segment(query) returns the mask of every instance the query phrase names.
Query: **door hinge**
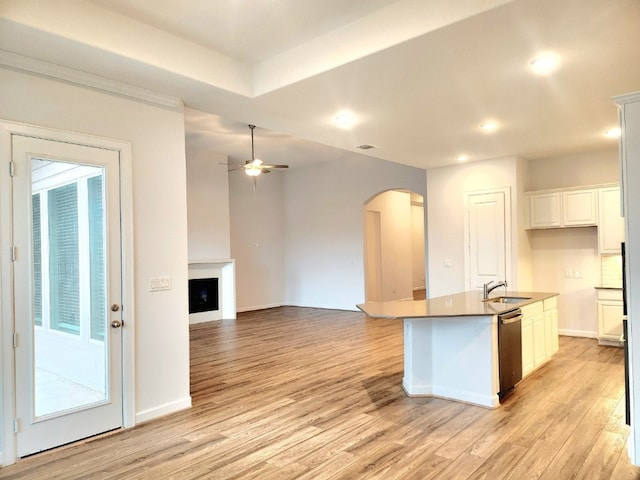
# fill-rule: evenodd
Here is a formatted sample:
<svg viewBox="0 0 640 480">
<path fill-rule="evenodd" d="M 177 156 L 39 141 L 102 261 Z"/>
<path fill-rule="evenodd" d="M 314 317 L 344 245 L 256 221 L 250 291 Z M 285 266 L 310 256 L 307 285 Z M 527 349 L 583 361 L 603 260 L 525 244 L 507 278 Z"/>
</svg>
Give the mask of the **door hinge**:
<svg viewBox="0 0 640 480">
<path fill-rule="evenodd" d="M 12 161 L 10 161 L 9 164 L 9 173 L 11 177 L 14 177 L 15 173 L 15 163 Z"/>
<path fill-rule="evenodd" d="M 17 332 L 14 332 L 13 335 L 13 348 L 17 348 L 18 346 L 18 336 Z"/>
<path fill-rule="evenodd" d="M 15 245 L 11 247 L 11 258 L 13 262 L 15 262 L 17 258 L 17 248 Z"/>
<path fill-rule="evenodd" d="M 14 418 L 13 423 L 13 430 L 15 434 L 19 433 L 19 429 L 20 423 L 18 418 Z"/>
</svg>

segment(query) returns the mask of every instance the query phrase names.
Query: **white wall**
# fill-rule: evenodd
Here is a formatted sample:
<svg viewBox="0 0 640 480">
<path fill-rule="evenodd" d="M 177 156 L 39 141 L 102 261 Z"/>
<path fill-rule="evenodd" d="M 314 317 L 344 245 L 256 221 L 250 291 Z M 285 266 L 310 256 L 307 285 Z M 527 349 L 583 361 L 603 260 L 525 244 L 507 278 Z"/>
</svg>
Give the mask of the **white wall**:
<svg viewBox="0 0 640 480">
<path fill-rule="evenodd" d="M 157 107 L 97 91 L 12 71 L 0 69 L 0 118 L 131 142 L 132 150 L 135 298 L 135 389 L 136 403 L 135 410 L 138 420 L 150 418 L 190 405 L 189 386 L 189 354 L 187 276 L 187 225 L 184 116 L 182 112 Z M 172 290 L 148 293 L 148 279 L 157 276 L 171 276 Z M 7 346 L 7 332 L 3 332 L 2 347 Z"/>
<path fill-rule="evenodd" d="M 561 334 L 593 337 L 597 336 L 597 311 L 595 287 L 601 284 L 600 257 L 598 251 L 598 242 L 597 229 L 594 227 L 541 230 L 532 230 L 528 232 L 532 250 L 534 290 L 558 292 L 559 329 Z M 535 190 L 561 188 L 619 182 L 619 162 L 617 149 L 528 161 L 527 190 Z M 566 278 L 568 270 L 581 272 L 583 278 Z"/>
<path fill-rule="evenodd" d="M 355 310 L 355 305 L 364 301 L 364 222 L 363 207 L 368 200 L 380 192 L 392 189 L 407 189 L 426 197 L 425 171 L 415 168 L 354 154 L 345 154 L 345 158 L 340 161 L 322 163 L 292 169 L 285 174 L 285 240 L 286 298 L 287 304 L 313 307 Z"/>
<path fill-rule="evenodd" d="M 252 179 L 241 171 L 229 172 L 231 227 L 231 255 L 236 261 L 236 291 L 237 311 L 255 310 L 283 305 L 285 298 L 284 290 L 285 286 L 284 259 L 285 251 L 283 189 L 284 178 L 290 172 L 276 171 L 260 175 L 257 179 L 254 191 Z"/>
<path fill-rule="evenodd" d="M 518 210 L 522 207 L 517 193 L 519 175 L 518 171 L 522 164 L 520 160 L 514 157 L 509 157 L 427 170 L 427 231 L 428 271 L 427 290 L 429 298 L 461 292 L 465 290 L 464 230 L 464 193 L 468 191 L 507 187 L 511 188 L 512 232 L 512 242 L 514 246 L 512 256 L 511 288 L 523 290 L 529 286 L 518 271 L 519 259 L 527 254 L 518 248 L 523 233 L 517 221 Z M 451 265 L 445 267 L 445 260 Z"/>
<path fill-rule="evenodd" d="M 227 259 L 231 257 L 229 190 L 227 166 L 219 164 L 227 162 L 227 155 L 216 153 L 208 142 L 188 136 L 186 142 L 187 190 L 188 222 L 188 254 L 189 262 L 217 259 Z"/>
</svg>

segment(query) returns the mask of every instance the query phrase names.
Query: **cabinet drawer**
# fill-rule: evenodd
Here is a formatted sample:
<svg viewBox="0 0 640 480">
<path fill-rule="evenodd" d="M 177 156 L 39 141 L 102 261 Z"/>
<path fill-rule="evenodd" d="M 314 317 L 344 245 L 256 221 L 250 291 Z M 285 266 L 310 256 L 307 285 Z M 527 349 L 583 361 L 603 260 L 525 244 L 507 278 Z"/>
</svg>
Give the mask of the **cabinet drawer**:
<svg viewBox="0 0 640 480">
<path fill-rule="evenodd" d="M 621 289 L 603 289 L 600 288 L 596 289 L 597 293 L 597 301 L 605 300 L 612 301 L 617 301 L 622 302 L 623 298 L 622 291 Z"/>
<path fill-rule="evenodd" d="M 526 305 L 522 307 L 521 308 L 521 312 L 524 318 L 525 317 L 532 316 L 543 312 L 543 301 L 539 301 L 534 303 Z"/>
<path fill-rule="evenodd" d="M 543 300 L 543 306 L 544 311 L 552 310 L 557 308 L 557 298 L 556 296 Z"/>
</svg>

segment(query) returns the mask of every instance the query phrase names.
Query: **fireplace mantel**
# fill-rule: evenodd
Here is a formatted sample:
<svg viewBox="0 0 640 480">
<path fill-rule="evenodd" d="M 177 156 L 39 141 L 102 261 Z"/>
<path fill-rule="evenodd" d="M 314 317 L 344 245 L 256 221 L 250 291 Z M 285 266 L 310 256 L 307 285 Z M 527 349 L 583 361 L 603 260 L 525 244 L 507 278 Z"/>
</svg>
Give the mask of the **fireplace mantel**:
<svg viewBox="0 0 640 480">
<path fill-rule="evenodd" d="M 188 278 L 191 279 L 216 277 L 219 278 L 219 310 L 207 312 L 194 313 L 189 315 L 189 320 L 190 324 L 225 319 L 236 319 L 235 266 L 235 259 L 207 259 L 188 262 Z"/>
</svg>

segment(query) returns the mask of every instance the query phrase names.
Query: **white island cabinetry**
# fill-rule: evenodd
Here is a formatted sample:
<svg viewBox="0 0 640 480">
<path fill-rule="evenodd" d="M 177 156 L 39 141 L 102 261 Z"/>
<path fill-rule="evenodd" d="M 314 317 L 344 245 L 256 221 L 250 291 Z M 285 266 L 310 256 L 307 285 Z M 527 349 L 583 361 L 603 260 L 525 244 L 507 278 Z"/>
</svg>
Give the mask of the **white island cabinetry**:
<svg viewBox="0 0 640 480">
<path fill-rule="evenodd" d="M 553 297 L 526 305 L 521 307 L 522 317 L 522 348 L 523 378 L 548 361 L 559 350 L 558 334 L 557 297 Z"/>
<path fill-rule="evenodd" d="M 499 366 L 498 315 L 520 308 L 526 313 L 522 323 L 522 343 L 525 375 L 550 359 L 557 347 L 557 326 L 556 293 L 524 292 L 505 292 L 501 295 L 524 299 L 515 303 L 483 301 L 481 292 L 473 291 L 418 301 L 369 302 L 357 306 L 371 317 L 402 319 L 404 324 L 404 372 L 402 385 L 408 396 L 431 396 L 447 398 L 492 408 L 499 407 L 500 401 L 498 394 L 500 386 Z"/>
</svg>

